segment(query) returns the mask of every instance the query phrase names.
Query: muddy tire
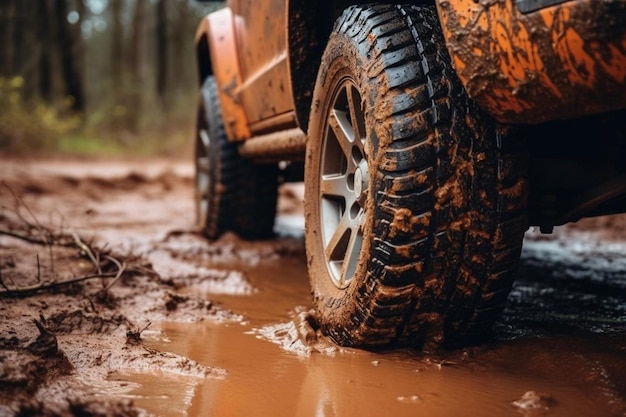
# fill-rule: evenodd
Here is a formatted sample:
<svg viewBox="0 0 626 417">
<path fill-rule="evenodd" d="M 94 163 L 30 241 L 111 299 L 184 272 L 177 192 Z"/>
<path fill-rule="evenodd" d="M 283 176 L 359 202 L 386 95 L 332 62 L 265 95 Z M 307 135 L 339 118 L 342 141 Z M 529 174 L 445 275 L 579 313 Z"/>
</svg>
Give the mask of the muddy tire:
<svg viewBox="0 0 626 417">
<path fill-rule="evenodd" d="M 403 342 L 422 348 L 435 348 L 444 341 L 468 343 L 489 333 L 492 322 L 505 303 L 519 260 L 523 234 L 527 227 L 524 145 L 514 138 L 506 136 L 491 120 L 480 117 L 478 109 L 469 101 L 449 62 L 434 7 L 378 5 L 349 7 L 337 21 L 324 53 L 314 92 L 305 169 L 306 242 L 310 281 L 322 330 L 340 345 L 371 347 Z"/>
<path fill-rule="evenodd" d="M 233 229 L 238 235 L 246 238 L 255 239 L 267 238 L 273 236 L 273 229 L 276 215 L 278 192 L 278 180 L 279 172 L 277 164 L 262 164 L 256 165 L 249 161 L 244 160 L 239 168 L 238 175 L 240 182 L 237 192 L 237 206 L 235 210 L 235 217 L 233 223 Z"/>
<path fill-rule="evenodd" d="M 196 173 L 195 178 L 196 214 L 197 223 L 206 237 L 213 239 L 218 237 L 226 231 L 231 230 L 246 238 L 259 238 L 272 236 L 276 210 L 278 169 L 276 165 L 257 165 L 240 157 L 236 143 L 229 142 L 224 128 L 221 109 L 219 104 L 216 83 L 214 77 L 208 77 L 203 84 L 201 90 L 196 133 L 195 158 Z"/>
</svg>

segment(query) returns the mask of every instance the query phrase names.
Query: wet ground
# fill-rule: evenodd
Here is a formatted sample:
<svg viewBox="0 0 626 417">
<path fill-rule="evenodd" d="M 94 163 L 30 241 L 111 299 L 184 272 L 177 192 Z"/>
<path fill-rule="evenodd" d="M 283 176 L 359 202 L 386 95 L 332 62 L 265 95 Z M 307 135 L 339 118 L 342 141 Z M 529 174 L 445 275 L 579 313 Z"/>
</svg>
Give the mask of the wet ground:
<svg viewBox="0 0 626 417">
<path fill-rule="evenodd" d="M 0 279 L 0 374 L 0 415 L 33 415 L 292 416 L 459 416 L 626 416 L 626 216 L 591 219 L 558 229 L 554 235 L 544 236 L 532 230 L 527 235 L 519 278 L 496 328 L 496 338 L 481 346 L 443 352 L 430 356 L 406 349 L 372 352 L 338 348 L 308 326 L 311 305 L 306 273 L 300 209 L 301 186 L 281 189 L 280 213 L 275 240 L 249 243 L 228 234 L 216 242 L 206 242 L 193 229 L 192 166 L 161 161 L 108 163 L 67 161 L 21 162 L 0 160 Z M 55 288 L 18 291 L 47 281 L 89 275 L 97 262 L 108 275 Z M 23 236 L 42 236 L 44 229 L 56 232 L 43 243 L 23 240 Z"/>
</svg>

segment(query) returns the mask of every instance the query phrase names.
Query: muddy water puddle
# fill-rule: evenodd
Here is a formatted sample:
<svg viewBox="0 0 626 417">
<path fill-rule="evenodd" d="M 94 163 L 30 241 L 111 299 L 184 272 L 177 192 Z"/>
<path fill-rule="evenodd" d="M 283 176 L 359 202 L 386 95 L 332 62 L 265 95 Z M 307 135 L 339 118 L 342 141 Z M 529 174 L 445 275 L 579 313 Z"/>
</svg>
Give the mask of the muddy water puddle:
<svg viewBox="0 0 626 417">
<path fill-rule="evenodd" d="M 61 231 L 79 231 L 87 243 L 91 237 L 131 259 L 135 253 L 158 274 L 126 277 L 110 289 L 112 305 L 88 302 L 100 290 L 99 281 L 87 281 L 80 292 L 44 293 L 0 302 L 3 327 L 18 335 L 18 346 L 2 345 L 0 353 L 11 365 L 15 357 L 23 367 L 7 367 L 0 357 L 0 416 L 15 395 L 6 393 L 2 380 L 8 368 L 25 385 L 11 404 L 21 402 L 37 411 L 18 415 L 44 415 L 40 403 L 51 409 L 85 404 L 93 410 L 103 403 L 111 415 L 127 415 L 118 410 L 136 410 L 119 400 L 133 400 L 136 406 L 159 416 L 563 416 L 626 416 L 626 216 L 589 219 L 559 229 L 554 236 L 527 235 L 520 275 L 497 326 L 495 339 L 483 345 L 430 356 L 405 349 L 377 353 L 338 348 L 309 327 L 311 305 L 302 238 L 301 189 L 288 189 L 281 194 L 278 222 L 281 236 L 271 241 L 245 242 L 227 234 L 216 242 L 207 242 L 193 230 L 193 184 L 190 165 L 146 164 L 43 164 L 33 171 L 23 169 L 21 163 L 0 162 L 3 177 L 45 223 Z M 58 333 L 59 355 L 65 354 L 75 369 L 70 375 L 54 373 L 48 386 L 42 383 L 35 396 L 25 391 L 31 381 L 43 378 L 41 372 L 27 373 L 34 358 L 26 349 L 40 334 L 31 320 L 40 316 L 63 318 L 77 317 L 85 321 Z M 1 242 L 2 274 L 19 278 L 34 274 L 36 249 L 6 238 Z M 85 259 L 57 251 L 56 268 L 73 268 Z M 125 326 L 92 334 L 92 322 L 119 323 L 120 316 L 130 322 Z M 128 346 L 128 331 L 141 333 L 141 344 Z M 5 191 L 3 203 L 13 201 Z M 48 260 L 48 250 L 40 259 Z"/>
<path fill-rule="evenodd" d="M 208 324 L 204 326 L 164 326 L 163 330 L 169 342 L 154 342 L 156 346 L 229 370 L 222 380 L 211 379 L 199 383 L 190 394 L 190 385 L 182 384 L 180 393 L 168 392 L 168 384 L 161 391 L 156 383 L 149 384 L 144 390 L 148 393 L 145 402 L 136 397 L 136 404 L 160 415 L 226 416 L 351 416 L 414 415 L 446 416 L 451 415 L 518 415 L 520 411 L 513 403 L 531 389 L 544 394 L 543 400 L 527 407 L 552 407 L 550 414 L 555 416 L 596 415 L 599 406 L 586 397 L 583 390 L 564 382 L 535 379 L 531 376 L 511 374 L 493 369 L 478 369 L 474 364 L 460 365 L 432 362 L 401 352 L 383 354 L 349 351 L 330 356 L 320 354 L 303 357 L 285 352 L 273 344 L 255 337 L 239 326 L 219 326 Z M 154 403 L 154 395 L 173 396 L 174 400 L 169 405 Z M 186 408 L 179 408 L 184 402 L 188 401 Z M 556 397 L 563 401 L 556 406 Z"/>
<path fill-rule="evenodd" d="M 404 349 L 387 352 L 372 352 L 338 348 L 324 340 L 303 341 L 294 329 L 311 304 L 304 257 L 291 257 L 252 266 L 227 264 L 229 268 L 237 267 L 255 290 L 244 295 L 212 294 L 208 298 L 245 318 L 239 322 L 216 323 L 207 321 L 193 324 L 161 323 L 159 331 L 146 336 L 146 346 L 187 357 L 204 365 L 226 369 L 226 375 L 219 378 L 198 379 L 149 374 L 124 374 L 119 377 L 137 385 L 127 394 L 139 406 L 158 415 L 169 416 L 375 416 L 385 415 L 428 416 L 622 416 L 626 410 L 626 338 L 608 314 L 597 320 L 609 322 L 610 332 L 566 327 L 546 335 L 544 326 L 560 314 L 560 307 L 549 306 L 544 320 L 536 314 L 530 325 L 518 310 L 537 303 L 521 294 L 517 304 L 506 312 L 503 321 L 499 323 L 497 339 L 485 346 L 441 353 L 435 357 Z M 537 287 L 531 281 L 521 280 L 521 287 Z"/>
</svg>

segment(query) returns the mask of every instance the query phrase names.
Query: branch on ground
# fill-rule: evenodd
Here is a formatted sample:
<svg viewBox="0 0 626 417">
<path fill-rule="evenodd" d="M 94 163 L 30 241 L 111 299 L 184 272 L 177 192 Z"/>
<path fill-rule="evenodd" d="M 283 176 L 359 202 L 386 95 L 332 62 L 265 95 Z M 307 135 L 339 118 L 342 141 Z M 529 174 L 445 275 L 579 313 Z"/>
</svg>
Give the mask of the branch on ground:
<svg viewBox="0 0 626 417">
<path fill-rule="evenodd" d="M 15 296 L 26 295 L 40 291 L 48 290 L 73 284 L 90 279 L 103 278 L 114 278 L 115 283 L 123 274 L 126 271 L 125 266 L 114 273 L 104 273 L 80 276 L 60 280 L 44 281 L 32 285 L 19 287 L 10 287 L 5 284 L 0 275 L 0 296 Z"/>
<path fill-rule="evenodd" d="M 106 286 L 103 281 L 102 288 L 98 293 L 105 293 L 124 276 L 129 273 L 139 273 L 150 276 L 159 276 L 141 257 L 130 254 L 124 255 L 113 255 L 110 251 L 96 246 L 91 242 L 87 242 L 75 233 L 65 233 L 44 225 L 39 221 L 34 213 L 19 196 L 15 194 L 7 184 L 2 183 L 11 193 L 14 199 L 15 207 L 12 211 L 17 220 L 0 215 L 0 220 L 3 224 L 0 230 L 0 235 L 6 236 L 45 247 L 49 251 L 51 275 L 52 279 L 42 280 L 39 256 L 37 253 L 37 275 L 35 284 L 23 286 L 18 286 L 8 277 L 3 277 L 3 272 L 0 268 L 0 296 L 22 296 L 66 286 L 93 279 L 113 279 Z M 93 264 L 93 272 L 89 274 L 62 279 L 58 279 L 54 266 L 55 261 L 52 250 L 53 247 L 75 248 L 79 250 L 81 257 L 86 258 Z M 28 214 L 29 220 L 22 214 L 25 210 Z M 10 284 L 5 283 L 5 278 L 9 280 Z"/>
</svg>

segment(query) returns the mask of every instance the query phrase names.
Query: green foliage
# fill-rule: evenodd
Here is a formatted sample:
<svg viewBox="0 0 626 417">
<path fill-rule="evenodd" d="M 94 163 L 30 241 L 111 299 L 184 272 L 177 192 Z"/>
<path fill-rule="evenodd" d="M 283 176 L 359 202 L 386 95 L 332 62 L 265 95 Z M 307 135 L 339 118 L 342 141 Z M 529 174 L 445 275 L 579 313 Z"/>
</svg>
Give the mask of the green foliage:
<svg viewBox="0 0 626 417">
<path fill-rule="evenodd" d="M 103 157 L 128 155 L 147 156 L 155 155 L 181 157 L 191 157 L 196 98 L 194 93 L 181 94 L 165 104 L 155 98 L 123 96 L 100 103 L 86 116 L 81 117 L 68 111 L 68 103 L 63 103 L 55 107 L 38 102 L 31 103 L 23 99 L 24 78 L 18 76 L 8 79 L 0 77 L 0 152 L 4 154 L 25 155 L 48 155 L 99 156 Z"/>
<path fill-rule="evenodd" d="M 197 94 L 193 91 L 182 93 L 164 100 L 159 99 L 150 91 L 144 91 L 137 95 L 132 95 L 128 89 L 121 93 L 109 95 L 106 100 L 91 108 L 82 132 L 83 136 L 91 138 L 98 143 L 107 144 L 107 148 L 135 155 L 145 155 L 179 156 L 191 157 L 196 112 Z"/>
<path fill-rule="evenodd" d="M 185 0 L 163 0 L 144 2 L 129 0 L 110 0 L 106 2 L 79 2 L 68 0 L 53 2 L 25 2 L 21 0 L 2 0 L 0 4 L 0 32 L 14 34 L 4 40 L 0 54 L 0 85 L 0 154 L 134 155 L 190 156 L 192 152 L 198 90 L 196 68 L 195 34 L 197 26 L 205 14 L 223 6 L 224 2 L 196 2 Z M 60 13 L 56 6 L 64 6 L 69 11 L 78 13 L 79 21 L 68 26 L 67 13 Z"/>
<path fill-rule="evenodd" d="M 65 109 L 63 104 L 59 110 L 55 107 L 38 102 L 34 103 L 28 103 L 23 100 L 22 91 L 24 79 L 19 76 L 9 78 L 0 78 L 0 149 L 6 152 L 23 154 L 28 153 L 42 153 L 54 148 L 56 140 L 79 128 L 82 119 L 76 115 L 61 115 Z"/>
</svg>

